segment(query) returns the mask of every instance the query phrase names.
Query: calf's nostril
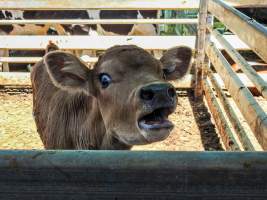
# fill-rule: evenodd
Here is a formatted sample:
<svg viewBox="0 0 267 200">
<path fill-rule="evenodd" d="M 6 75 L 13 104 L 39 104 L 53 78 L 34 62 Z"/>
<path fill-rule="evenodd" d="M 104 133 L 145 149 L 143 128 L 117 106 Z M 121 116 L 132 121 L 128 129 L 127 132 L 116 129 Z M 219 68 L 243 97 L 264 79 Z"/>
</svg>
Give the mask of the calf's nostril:
<svg viewBox="0 0 267 200">
<path fill-rule="evenodd" d="M 141 91 L 140 95 L 141 99 L 146 100 L 152 100 L 154 96 L 154 94 L 153 90 L 149 89 L 141 89 Z"/>
<path fill-rule="evenodd" d="M 176 96 L 176 90 L 173 88 L 168 88 L 167 92 L 169 97 L 171 97 L 172 98 Z"/>
</svg>

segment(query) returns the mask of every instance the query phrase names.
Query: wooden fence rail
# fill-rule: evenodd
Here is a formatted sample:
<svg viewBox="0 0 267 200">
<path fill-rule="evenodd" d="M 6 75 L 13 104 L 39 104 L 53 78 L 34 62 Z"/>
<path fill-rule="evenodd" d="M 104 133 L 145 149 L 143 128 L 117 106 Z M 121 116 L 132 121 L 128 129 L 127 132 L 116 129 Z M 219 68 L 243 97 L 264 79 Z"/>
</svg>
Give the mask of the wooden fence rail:
<svg viewBox="0 0 267 200">
<path fill-rule="evenodd" d="M 236 103 L 242 113 L 243 114 L 254 133 L 265 150 L 267 149 L 267 115 L 261 107 L 256 101 L 248 89 L 241 81 L 232 69 L 230 65 L 223 56 L 217 48 L 212 43 L 208 42 L 206 45 L 206 52 L 209 58 L 216 70 L 222 78 L 226 87 L 229 91 Z"/>
<path fill-rule="evenodd" d="M 213 32 L 211 28 L 209 28 L 212 34 L 220 43 L 231 57 L 238 65 L 241 69 L 249 78 L 255 85 L 256 87 L 265 99 L 267 99 L 267 82 L 264 81 L 260 76 L 244 58 L 233 48 L 231 44 L 226 41 L 223 37 L 217 30 L 213 30 Z"/>
<path fill-rule="evenodd" d="M 59 19 L 51 19 L 47 20 L 43 19 L 40 19 L 36 20 L 0 20 L 0 25 L 19 24 L 152 24 L 150 23 L 157 24 L 196 24 L 198 23 L 198 19 Z"/>
<path fill-rule="evenodd" d="M 210 0 L 208 6 L 208 10 L 223 23 L 232 31 L 237 35 L 256 53 L 266 62 L 267 62 L 267 48 L 262 48 L 267 46 L 267 28 L 257 22 L 239 11 L 220 0 Z M 260 41 L 260 46 L 259 44 Z"/>
<path fill-rule="evenodd" d="M 58 45 L 61 49 L 65 49 L 80 50 L 86 49 L 105 50 L 110 47 L 115 45 L 128 44 L 134 44 L 141 47 L 145 49 L 152 50 L 156 49 L 165 50 L 175 46 L 185 45 L 195 50 L 195 46 L 196 36 L 0 36 L 0 49 L 11 49 L 32 50 L 45 49 L 50 40 Z M 249 50 L 250 48 L 236 36 L 231 35 L 223 36 L 228 42 L 232 44 L 235 49 L 240 50 Z M 212 39 L 220 50 L 223 48 L 218 41 L 213 38 Z"/>
<path fill-rule="evenodd" d="M 225 92 L 219 82 L 216 78 L 215 74 L 209 69 L 206 70 L 210 71 L 208 73 L 208 80 L 206 80 L 206 86 L 205 91 L 210 92 L 208 93 L 213 93 L 214 97 L 214 99 L 217 99 L 213 91 L 212 90 L 213 87 L 218 97 L 227 116 L 229 120 L 228 119 L 227 123 L 231 124 L 233 129 L 235 130 L 235 133 L 234 132 L 232 133 L 231 137 L 234 138 L 233 134 L 234 136 L 236 132 L 236 134 L 240 141 L 244 150 L 248 151 L 253 151 L 258 150 L 256 151 L 262 150 L 262 148 L 253 135 L 252 136 L 246 131 L 241 122 L 238 115 L 235 111 L 236 111 L 233 107 L 233 106 L 230 102 L 229 98 L 226 96 Z M 231 141 L 231 144 L 236 143 L 235 139 Z M 223 143 L 228 144 L 229 144 L 229 140 Z M 227 138 L 228 138 L 228 135 L 223 136 Z M 220 107 L 219 105 L 216 107 Z"/>
<path fill-rule="evenodd" d="M 48 0 L 37 0 L 39 1 L 31 0 L 20 0 L 20 4 L 15 0 L 2 0 L 0 3 L 0 8 L 9 10 L 11 9 L 20 10 L 18 9 L 25 10 L 67 10 L 78 9 L 82 10 L 89 9 L 98 9 L 121 10 L 119 9 L 128 10 L 152 10 L 150 9 L 159 10 L 164 10 L 191 9 L 193 8 L 198 9 L 199 1 L 193 0 L 186 0 L 182 1 L 178 0 L 165 0 L 163 4 L 161 0 L 111 0 L 113 1 L 107 0 L 81 0 L 77 1 L 73 0 L 58 1 Z"/>
<path fill-rule="evenodd" d="M 111 10 L 126 9 L 133 9 L 144 10 L 148 9 L 163 10 L 193 9 L 198 9 L 200 0 L 164 0 L 164 4 L 161 0 L 108 0 L 78 0 L 80 1 L 72 0 L 59 1 L 49 0 L 19 0 L 19 4 L 17 0 L 0 0 L 0 8 L 7 10 L 68 10 L 72 10 L 76 9 L 80 10 L 91 9 L 107 9 Z M 267 4 L 265 0 L 225 0 L 229 5 L 237 7 L 265 7 Z"/>
</svg>

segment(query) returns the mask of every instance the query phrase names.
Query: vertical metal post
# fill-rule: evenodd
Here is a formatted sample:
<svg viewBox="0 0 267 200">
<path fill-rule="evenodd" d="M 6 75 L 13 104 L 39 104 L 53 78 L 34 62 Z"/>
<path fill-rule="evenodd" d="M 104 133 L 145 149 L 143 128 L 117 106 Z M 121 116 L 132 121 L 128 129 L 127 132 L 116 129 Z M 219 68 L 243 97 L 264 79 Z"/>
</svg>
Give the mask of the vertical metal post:
<svg viewBox="0 0 267 200">
<path fill-rule="evenodd" d="M 205 48 L 204 50 L 205 44 L 206 31 L 207 19 L 207 14 L 208 0 L 200 0 L 199 11 L 199 16 L 198 29 L 196 45 L 196 62 L 195 81 L 195 99 L 202 98 L 203 90 L 203 84 L 202 82 L 203 78 L 203 67 L 205 60 Z"/>
</svg>

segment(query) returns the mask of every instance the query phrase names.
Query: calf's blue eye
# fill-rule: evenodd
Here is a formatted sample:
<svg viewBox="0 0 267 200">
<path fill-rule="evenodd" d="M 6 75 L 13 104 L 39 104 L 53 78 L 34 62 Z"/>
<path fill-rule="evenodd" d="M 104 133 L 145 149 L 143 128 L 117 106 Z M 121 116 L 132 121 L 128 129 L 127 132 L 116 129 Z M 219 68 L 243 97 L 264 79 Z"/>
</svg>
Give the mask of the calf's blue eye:
<svg viewBox="0 0 267 200">
<path fill-rule="evenodd" d="M 110 84 L 112 80 L 110 76 L 110 75 L 103 73 L 99 75 L 99 80 L 101 84 L 102 88 L 107 88 Z"/>
</svg>

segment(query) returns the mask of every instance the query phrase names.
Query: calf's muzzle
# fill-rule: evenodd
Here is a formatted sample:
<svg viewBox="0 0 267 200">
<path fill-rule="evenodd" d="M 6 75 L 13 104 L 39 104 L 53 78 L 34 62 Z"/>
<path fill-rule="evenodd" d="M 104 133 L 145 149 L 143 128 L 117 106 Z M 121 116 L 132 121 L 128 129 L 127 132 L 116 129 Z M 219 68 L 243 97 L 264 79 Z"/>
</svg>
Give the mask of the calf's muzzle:
<svg viewBox="0 0 267 200">
<path fill-rule="evenodd" d="M 176 102 L 176 98 L 177 98 L 175 89 L 171 84 L 167 83 L 152 83 L 141 88 L 140 90 L 140 94 L 139 96 L 142 102 L 148 106 L 150 106 L 155 109 L 156 109 L 159 107 L 171 106 L 169 107 L 175 106 Z"/>
</svg>

